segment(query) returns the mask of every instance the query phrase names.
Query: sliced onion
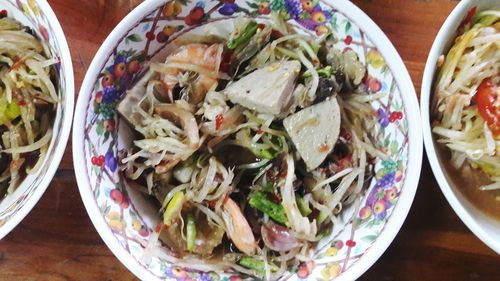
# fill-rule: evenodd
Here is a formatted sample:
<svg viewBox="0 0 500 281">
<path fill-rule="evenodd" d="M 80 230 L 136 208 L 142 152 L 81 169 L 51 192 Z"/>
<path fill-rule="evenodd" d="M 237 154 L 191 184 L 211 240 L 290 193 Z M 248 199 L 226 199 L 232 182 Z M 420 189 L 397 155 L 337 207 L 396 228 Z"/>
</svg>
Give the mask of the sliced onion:
<svg viewBox="0 0 500 281">
<path fill-rule="evenodd" d="M 205 200 L 205 199 L 210 192 L 215 188 L 217 184 L 214 181 L 216 175 L 217 169 L 217 161 L 214 156 L 209 159 L 209 165 L 206 177 L 203 185 L 201 189 L 201 190 L 198 191 L 196 195 L 193 199 L 194 201 L 200 203 Z"/>
<path fill-rule="evenodd" d="M 264 244 L 271 249 L 278 252 L 285 251 L 289 251 L 301 245 L 297 238 L 291 233 L 290 233 L 289 229 L 283 226 L 277 224 L 273 222 L 269 222 L 261 226 L 261 234 Z"/>
</svg>

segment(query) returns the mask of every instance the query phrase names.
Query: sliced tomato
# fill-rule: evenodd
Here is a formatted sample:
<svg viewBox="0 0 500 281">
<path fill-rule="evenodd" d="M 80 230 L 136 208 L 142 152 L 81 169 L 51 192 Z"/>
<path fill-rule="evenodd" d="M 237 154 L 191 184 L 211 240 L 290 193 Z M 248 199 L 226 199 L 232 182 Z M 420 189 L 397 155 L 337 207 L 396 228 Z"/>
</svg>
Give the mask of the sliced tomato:
<svg viewBox="0 0 500 281">
<path fill-rule="evenodd" d="M 480 115 L 485 121 L 487 123 L 493 134 L 496 137 L 500 136 L 500 106 L 498 106 L 499 92 L 499 85 L 494 83 L 490 78 L 487 78 L 482 81 L 475 96 L 473 100 L 477 105 L 478 110 Z"/>
</svg>

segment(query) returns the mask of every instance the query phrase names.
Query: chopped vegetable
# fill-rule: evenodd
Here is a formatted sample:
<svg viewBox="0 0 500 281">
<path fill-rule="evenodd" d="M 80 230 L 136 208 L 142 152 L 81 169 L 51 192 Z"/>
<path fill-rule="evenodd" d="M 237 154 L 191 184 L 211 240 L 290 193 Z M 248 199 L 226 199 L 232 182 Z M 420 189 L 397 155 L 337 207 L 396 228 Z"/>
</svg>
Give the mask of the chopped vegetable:
<svg viewBox="0 0 500 281">
<path fill-rule="evenodd" d="M 491 79 L 485 79 L 479 86 L 478 90 L 474 98 L 474 102 L 477 104 L 478 110 L 481 116 L 486 122 L 495 136 L 500 136 L 500 106 L 495 104 L 498 104 L 500 99 L 499 96 L 500 87 L 494 84 Z"/>
<path fill-rule="evenodd" d="M 296 197 L 297 204 L 300 211 L 303 216 L 307 216 L 312 213 L 312 210 L 310 208 L 309 204 L 301 197 Z"/>
<path fill-rule="evenodd" d="M 254 208 L 266 214 L 271 218 L 277 222 L 284 225 L 288 225 L 287 218 L 283 206 L 279 204 L 275 203 L 269 199 L 267 197 L 264 193 L 260 192 L 255 192 L 251 197 L 249 201 L 249 205 Z"/>
<path fill-rule="evenodd" d="M 4 125 L 11 122 L 12 121 L 16 118 L 20 116 L 21 112 L 16 100 L 15 99 L 10 103 L 8 103 L 6 99 L 4 97 L 0 96 L 0 125 Z"/>
<path fill-rule="evenodd" d="M 261 234 L 264 244 L 271 249 L 278 252 L 285 251 L 289 251 L 294 248 L 298 247 L 300 245 L 299 240 L 288 228 L 274 223 L 271 221 L 261 226 Z"/>
<path fill-rule="evenodd" d="M 182 183 L 188 183 L 191 179 L 194 169 L 192 165 L 179 165 L 174 168 L 173 175 L 175 179 Z"/>
<path fill-rule="evenodd" d="M 256 258 L 247 256 L 242 256 L 239 262 L 240 265 L 253 270 L 260 274 L 263 274 L 265 270 L 265 262 Z M 267 264 L 272 272 L 275 272 L 279 270 L 279 267 L 274 264 L 270 263 Z"/>
<path fill-rule="evenodd" d="M 267 182 L 264 187 L 264 189 L 265 191 L 270 193 L 274 192 L 274 183 L 272 182 Z"/>
<path fill-rule="evenodd" d="M 184 193 L 180 191 L 177 191 L 169 202 L 163 215 L 163 223 L 167 226 L 171 225 L 171 224 L 176 217 L 180 215 L 185 199 Z"/>
<path fill-rule="evenodd" d="M 265 159 L 273 159 L 274 157 L 274 156 L 269 150 L 265 149 L 263 150 L 259 151 L 261 152 L 256 156 L 259 156 Z"/>
<path fill-rule="evenodd" d="M 243 45 L 247 43 L 257 31 L 258 27 L 258 25 L 255 21 L 251 21 L 239 36 L 231 40 L 227 43 L 227 47 L 230 49 L 234 49 L 241 45 Z"/>
</svg>

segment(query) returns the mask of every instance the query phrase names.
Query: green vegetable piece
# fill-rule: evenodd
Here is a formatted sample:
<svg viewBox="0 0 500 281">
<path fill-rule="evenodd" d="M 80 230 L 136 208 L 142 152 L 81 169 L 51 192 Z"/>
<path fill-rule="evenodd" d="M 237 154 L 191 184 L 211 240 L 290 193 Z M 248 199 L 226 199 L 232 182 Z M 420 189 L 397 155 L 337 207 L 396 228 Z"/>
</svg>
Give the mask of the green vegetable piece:
<svg viewBox="0 0 500 281">
<path fill-rule="evenodd" d="M 335 71 L 331 66 L 327 66 L 323 68 L 317 70 L 318 75 L 321 77 L 328 78 L 332 76 L 335 72 Z M 310 71 L 305 71 L 303 75 L 303 78 L 308 78 L 312 77 L 312 75 Z"/>
<path fill-rule="evenodd" d="M 309 204 L 306 204 L 306 203 L 302 197 L 297 197 L 296 199 L 299 210 L 303 216 L 307 216 L 312 213 L 312 211 L 309 206 Z"/>
<path fill-rule="evenodd" d="M 274 183 L 272 182 L 267 182 L 265 186 L 264 185 L 264 190 L 267 192 L 273 192 L 274 190 Z"/>
<path fill-rule="evenodd" d="M 251 21 L 245 28 L 241 34 L 237 37 L 231 40 L 227 43 L 227 47 L 230 49 L 234 49 L 241 45 L 245 44 L 249 42 L 253 35 L 255 35 L 258 27 L 258 25 L 255 21 Z"/>
<path fill-rule="evenodd" d="M 318 70 L 318 74 L 320 77 L 324 77 L 328 78 L 332 76 L 334 72 L 331 66 L 327 66 L 323 68 Z"/>
<path fill-rule="evenodd" d="M 471 21 L 475 24 L 478 23 L 482 25 L 484 27 L 493 25 L 496 21 L 500 20 L 500 9 L 494 9 L 490 10 L 486 10 L 478 13 L 473 17 L 473 21 Z"/>
<path fill-rule="evenodd" d="M 177 191 L 169 202 L 163 215 L 163 223 L 168 226 L 172 223 L 175 218 L 179 215 L 182 209 L 185 199 L 184 193 L 180 191 Z"/>
<path fill-rule="evenodd" d="M 258 156 L 265 159 L 269 159 L 270 160 L 274 158 L 274 156 L 269 150 L 265 149 L 263 150 L 261 150 Z"/>
<path fill-rule="evenodd" d="M 264 193 L 260 192 L 255 192 L 252 196 L 249 201 L 250 206 L 266 214 L 271 218 L 277 222 L 286 226 L 288 226 L 288 222 L 284 208 L 281 204 L 277 204 L 270 200 Z"/>
<path fill-rule="evenodd" d="M 7 108 L 6 114 L 9 119 L 13 120 L 19 116 L 20 116 L 21 112 L 19 106 L 18 106 L 16 101 L 14 99 L 13 102 L 8 105 Z"/>
<path fill-rule="evenodd" d="M 239 263 L 240 265 L 249 269 L 255 270 L 258 274 L 263 274 L 265 270 L 265 262 L 252 257 L 247 256 L 243 256 L 240 260 Z M 279 269 L 279 267 L 274 264 L 270 263 L 268 263 L 268 267 L 269 266 L 271 271 L 276 273 Z"/>
<path fill-rule="evenodd" d="M 0 99 L 0 125 L 3 125 L 9 122 L 10 122 L 20 116 L 21 112 L 16 100 L 14 100 L 10 103 L 8 103 L 5 97 L 1 98 Z"/>
<path fill-rule="evenodd" d="M 485 173 L 492 177 L 500 177 L 500 170 L 495 166 L 489 163 L 488 163 L 481 161 L 476 161 L 472 162 L 474 163 Z"/>
<path fill-rule="evenodd" d="M 295 53 L 296 52 L 282 47 L 277 46 L 276 49 L 284 55 L 289 57 L 290 58 L 295 59 L 299 59 L 299 56 Z"/>
<path fill-rule="evenodd" d="M 479 22 L 484 27 L 493 25 L 495 22 L 499 20 L 499 17 L 494 15 L 487 15 L 489 16 L 485 16 L 480 19 Z"/>
<path fill-rule="evenodd" d="M 188 214 L 187 219 L 187 231 L 186 235 L 187 241 L 187 249 L 190 253 L 191 252 L 193 251 L 195 247 L 196 233 L 196 227 L 193 215 L 192 214 Z"/>
<path fill-rule="evenodd" d="M 329 217 L 329 214 L 326 212 L 322 211 L 320 211 L 319 215 L 318 213 L 317 221 L 319 225 L 324 224 L 322 223 L 326 221 L 325 220 Z"/>
</svg>

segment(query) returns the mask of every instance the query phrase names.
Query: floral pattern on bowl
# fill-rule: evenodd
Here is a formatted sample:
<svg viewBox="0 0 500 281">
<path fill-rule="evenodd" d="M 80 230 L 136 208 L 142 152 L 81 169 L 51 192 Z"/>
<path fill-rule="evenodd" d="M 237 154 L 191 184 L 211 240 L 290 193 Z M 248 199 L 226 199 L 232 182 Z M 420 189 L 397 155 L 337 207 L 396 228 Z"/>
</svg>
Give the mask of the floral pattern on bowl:
<svg viewBox="0 0 500 281">
<path fill-rule="evenodd" d="M 363 81 L 363 85 L 369 94 L 386 93 L 385 98 L 373 103 L 381 129 L 374 133 L 377 141 L 388 157 L 377 162 L 375 166 L 376 174 L 361 203 L 343 212 L 342 218 L 345 223 L 338 234 L 318 246 L 314 261 L 290 269 L 283 279 L 302 280 L 330 280 L 348 270 L 366 254 L 384 230 L 403 191 L 402 187 L 407 184 L 410 204 L 416 187 L 416 183 L 406 183 L 409 157 L 409 125 L 406 114 L 406 109 L 399 86 L 384 58 L 367 34 L 359 28 L 355 21 L 334 7 L 342 7 L 332 1 L 305 0 L 213 1 L 201 1 L 175 0 L 164 3 L 156 0 L 157 6 L 127 29 L 126 34 L 119 38 L 105 60 L 97 62 L 100 73 L 89 82 L 88 92 L 82 92 L 78 107 L 83 114 L 81 123 L 75 126 L 74 156 L 84 156 L 85 161 L 76 172 L 85 172 L 79 185 L 86 206 L 100 233 L 103 219 L 113 236 L 105 234 L 107 243 L 118 241 L 127 257 L 118 256 L 121 260 L 141 267 L 140 272 L 148 272 L 148 277 L 171 280 L 242 280 L 229 272 L 200 272 L 178 267 L 156 257 L 147 265 L 140 260 L 150 234 L 155 228 L 157 219 L 154 211 L 148 213 L 147 208 L 134 191 L 127 189 L 121 181 L 117 167 L 117 153 L 130 145 L 130 130 L 120 120 L 114 110 L 118 101 L 147 68 L 149 60 L 154 60 L 169 42 L 181 35 L 206 23 L 223 20 L 240 15 L 265 18 L 272 12 L 280 13 L 302 32 L 316 36 L 332 31 L 339 40 L 337 47 L 341 49 L 351 49 L 357 52 L 361 60 L 367 66 L 368 74 Z M 95 206 L 99 209 L 100 218 L 93 217 Z M 416 150 L 416 161 L 420 163 L 421 153 Z M 139 272 L 128 266 L 133 272 Z"/>
<path fill-rule="evenodd" d="M 41 196 L 49 184 L 57 168 L 64 151 L 67 140 L 69 136 L 73 112 L 74 99 L 73 71 L 68 46 L 61 28 L 55 16 L 46 1 L 24 0 L 4 0 L 0 9 L 0 13 L 4 16 L 12 17 L 29 27 L 35 32 L 38 38 L 47 44 L 52 55 L 60 61 L 56 64 L 57 76 L 57 88 L 62 102 L 58 107 L 54 127 L 54 133 L 46 158 L 42 167 L 36 174 L 27 176 L 14 193 L 9 195 L 0 202 L 0 239 L 13 229 L 32 208 Z"/>
</svg>

